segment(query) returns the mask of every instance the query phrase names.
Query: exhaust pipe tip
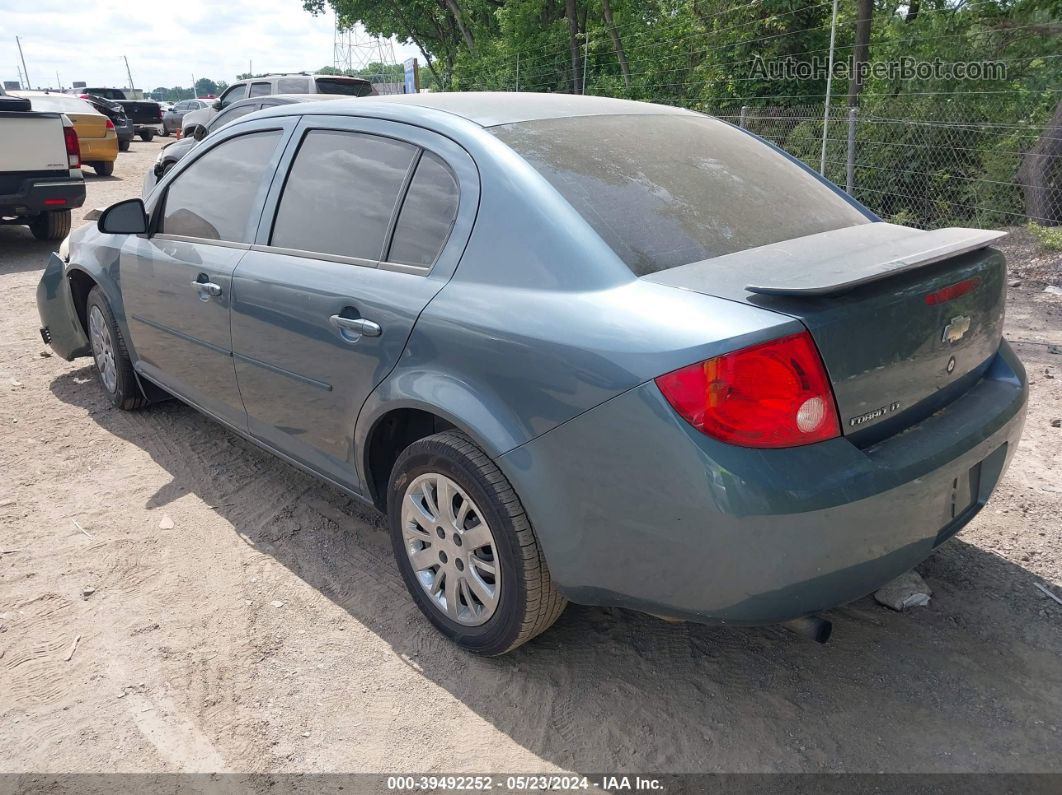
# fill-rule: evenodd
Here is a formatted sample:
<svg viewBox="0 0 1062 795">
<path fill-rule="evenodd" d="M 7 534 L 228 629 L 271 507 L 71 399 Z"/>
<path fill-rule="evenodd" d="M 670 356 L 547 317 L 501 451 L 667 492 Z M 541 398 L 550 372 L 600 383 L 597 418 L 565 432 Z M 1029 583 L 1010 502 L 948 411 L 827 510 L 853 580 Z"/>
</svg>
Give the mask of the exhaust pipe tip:
<svg viewBox="0 0 1062 795">
<path fill-rule="evenodd" d="M 811 615 L 798 618 L 783 623 L 782 626 L 795 634 L 824 645 L 830 639 L 832 632 L 832 622 L 818 616 Z"/>
</svg>

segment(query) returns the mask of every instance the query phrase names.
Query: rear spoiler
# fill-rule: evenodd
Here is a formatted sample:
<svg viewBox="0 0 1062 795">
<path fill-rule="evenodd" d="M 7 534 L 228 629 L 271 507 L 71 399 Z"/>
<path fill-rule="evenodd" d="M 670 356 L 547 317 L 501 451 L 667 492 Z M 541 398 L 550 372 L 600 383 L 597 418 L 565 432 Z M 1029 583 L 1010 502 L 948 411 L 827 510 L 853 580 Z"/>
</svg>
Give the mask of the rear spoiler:
<svg viewBox="0 0 1062 795">
<path fill-rule="evenodd" d="M 720 257 L 710 261 L 713 265 L 739 269 L 747 281 L 745 290 L 766 295 L 819 297 L 838 294 L 867 283 L 892 276 L 982 248 L 1004 236 L 1006 232 L 960 228 L 948 228 L 926 231 L 880 222 L 874 222 L 797 238 Z"/>
</svg>

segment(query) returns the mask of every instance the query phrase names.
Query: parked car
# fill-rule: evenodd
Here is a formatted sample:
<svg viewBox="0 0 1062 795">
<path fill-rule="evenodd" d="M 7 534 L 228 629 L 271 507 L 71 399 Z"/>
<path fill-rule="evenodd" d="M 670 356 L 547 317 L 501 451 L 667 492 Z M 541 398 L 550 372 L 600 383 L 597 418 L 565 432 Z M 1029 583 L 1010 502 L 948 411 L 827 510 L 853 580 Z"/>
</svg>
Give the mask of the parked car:
<svg viewBox="0 0 1062 795">
<path fill-rule="evenodd" d="M 76 90 L 79 96 L 83 98 L 87 95 L 98 96 L 118 103 L 133 123 L 135 132 L 143 141 L 148 142 L 152 140 L 155 134 L 162 133 L 162 112 L 159 103 L 151 100 L 137 99 L 132 96 L 132 92 L 126 89 L 95 87 L 87 87 Z"/>
<path fill-rule="evenodd" d="M 223 111 L 215 115 L 204 125 L 193 124 L 189 129 L 189 134 L 181 139 L 165 145 L 160 151 L 153 166 L 145 176 L 142 195 L 146 196 L 154 187 L 162 176 L 175 166 L 177 162 L 210 133 L 237 119 L 264 108 L 301 102 L 345 99 L 338 95 L 281 95 L 241 100 L 230 105 Z"/>
<path fill-rule="evenodd" d="M 595 97 L 549 94 L 440 93 L 281 106 L 226 124 L 189 152 L 148 197 L 117 203 L 70 236 L 65 257 L 51 256 L 37 292 L 42 326 L 58 356 L 93 356 L 104 394 L 123 410 L 173 395 L 280 457 L 387 513 L 397 566 L 414 601 L 436 628 L 465 649 L 489 655 L 506 652 L 551 626 L 566 604 L 619 605 L 669 618 L 742 625 L 792 621 L 861 597 L 921 562 L 981 510 L 1015 452 L 1025 415 L 1028 388 L 1022 365 L 1001 335 L 1006 283 L 1004 257 L 988 245 L 1002 233 L 963 229 L 923 231 L 887 223 L 798 161 L 738 127 L 680 108 Z M 814 617 L 789 626 L 826 626 Z"/>
<path fill-rule="evenodd" d="M 166 136 L 181 130 L 181 122 L 185 115 L 190 112 L 207 108 L 212 101 L 201 99 L 180 100 L 168 110 L 164 111 L 162 119 L 162 134 Z"/>
<path fill-rule="evenodd" d="M 118 147 L 120 152 L 128 151 L 135 133 L 134 126 L 125 114 L 121 105 L 103 98 L 87 94 L 85 101 L 89 103 L 96 111 L 105 115 L 112 121 L 118 141 Z"/>
<path fill-rule="evenodd" d="M 271 75 L 237 82 L 228 87 L 214 103 L 202 111 L 196 111 L 193 117 L 190 113 L 181 124 L 186 135 L 194 124 L 205 125 L 219 112 L 236 102 L 246 98 L 253 98 L 278 94 L 288 95 L 297 94 L 337 95 L 348 97 L 363 97 L 371 95 L 374 90 L 371 82 L 363 78 L 335 75 L 319 75 L 302 72 Z"/>
<path fill-rule="evenodd" d="M 113 173 L 114 163 L 118 155 L 118 141 L 114 123 L 85 100 L 60 93 L 20 91 L 11 94 L 29 99 L 33 110 L 65 114 L 72 123 L 79 142 L 81 163 L 92 167 L 98 176 L 109 176 Z"/>
<path fill-rule="evenodd" d="M 0 87 L 0 176 L 0 225 L 24 225 L 29 227 L 34 237 L 40 240 L 62 240 L 69 233 L 71 222 L 71 209 L 82 206 L 86 194 L 80 159 L 80 149 L 77 135 L 70 119 L 57 112 L 34 112 L 28 98 L 10 96 Z"/>
</svg>

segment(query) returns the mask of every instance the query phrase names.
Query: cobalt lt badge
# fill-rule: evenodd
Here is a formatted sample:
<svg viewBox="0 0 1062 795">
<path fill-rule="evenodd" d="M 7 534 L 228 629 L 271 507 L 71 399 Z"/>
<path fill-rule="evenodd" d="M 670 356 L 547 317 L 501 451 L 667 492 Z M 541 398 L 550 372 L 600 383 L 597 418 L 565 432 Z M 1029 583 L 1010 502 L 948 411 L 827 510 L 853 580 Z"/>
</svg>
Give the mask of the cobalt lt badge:
<svg viewBox="0 0 1062 795">
<path fill-rule="evenodd" d="M 970 328 L 971 321 L 969 316 L 962 315 L 952 318 L 943 330 L 942 341 L 946 343 L 954 343 L 959 341 Z"/>
</svg>

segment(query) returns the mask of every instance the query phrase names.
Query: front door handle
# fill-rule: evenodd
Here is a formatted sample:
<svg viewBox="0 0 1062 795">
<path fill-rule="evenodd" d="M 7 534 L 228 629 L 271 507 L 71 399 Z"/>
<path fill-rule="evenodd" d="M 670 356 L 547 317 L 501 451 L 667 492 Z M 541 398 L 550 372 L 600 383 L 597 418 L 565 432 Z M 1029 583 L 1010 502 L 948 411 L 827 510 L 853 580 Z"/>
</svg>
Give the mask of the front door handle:
<svg viewBox="0 0 1062 795">
<path fill-rule="evenodd" d="M 336 314 L 330 317 L 330 323 L 341 332 L 347 331 L 360 335 L 373 337 L 381 335 L 382 330 L 380 325 L 372 321 L 361 318 L 351 318 Z"/>
<path fill-rule="evenodd" d="M 216 297 L 222 295 L 222 290 L 221 286 L 209 281 L 201 281 L 197 280 L 191 282 L 191 285 L 200 292 L 201 296 L 212 296 Z"/>
</svg>

